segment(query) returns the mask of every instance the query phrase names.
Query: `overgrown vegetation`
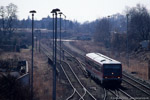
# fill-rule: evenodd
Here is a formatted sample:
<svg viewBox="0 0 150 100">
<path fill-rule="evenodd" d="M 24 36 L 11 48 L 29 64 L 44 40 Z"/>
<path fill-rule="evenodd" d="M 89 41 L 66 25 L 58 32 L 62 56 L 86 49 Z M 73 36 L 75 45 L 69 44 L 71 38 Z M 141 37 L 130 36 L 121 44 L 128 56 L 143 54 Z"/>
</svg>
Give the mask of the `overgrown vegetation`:
<svg viewBox="0 0 150 100">
<path fill-rule="evenodd" d="M 16 78 L 9 74 L 0 74 L 0 100 L 29 100 L 30 98 L 30 93 L 29 89 L 30 90 L 28 86 L 23 86 Z"/>
<path fill-rule="evenodd" d="M 150 40 L 150 15 L 147 9 L 143 6 L 139 4 L 137 6 L 132 8 L 128 11 L 129 15 L 129 37 L 128 35 L 129 39 L 129 49 L 132 50 L 138 47 L 139 43 L 145 40 Z"/>
<path fill-rule="evenodd" d="M 113 50 L 125 51 L 127 47 L 127 42 L 128 40 L 129 51 L 131 52 L 137 50 L 139 47 L 140 49 L 140 43 L 145 40 L 150 40 L 150 15 L 147 9 L 143 6 L 139 4 L 136 5 L 138 6 L 129 9 L 126 13 L 126 14 L 130 14 L 128 16 L 128 33 L 127 30 L 127 17 L 126 15 L 122 15 L 118 14 L 114 16 L 100 19 L 97 25 L 96 30 L 94 35 L 94 39 L 96 42 L 100 42 L 99 41 L 104 43 L 107 48 L 108 44 L 111 44 L 109 45 L 110 49 L 112 47 L 115 49 Z M 116 24 L 118 25 L 115 25 Z"/>
<path fill-rule="evenodd" d="M 17 11 L 18 9 L 16 5 L 12 3 L 11 3 L 7 6 L 0 6 L 0 49 L 1 53 L 3 51 L 20 51 L 20 48 L 27 48 L 30 44 L 31 46 L 31 35 L 29 29 L 24 30 L 22 29 L 23 30 L 18 29 L 22 26 L 18 23 L 20 22 L 17 17 Z M 31 23 L 29 23 L 25 25 L 31 26 Z"/>
<path fill-rule="evenodd" d="M 16 16 L 17 10 L 17 6 L 14 4 L 10 3 L 9 5 L 5 7 L 6 6 L 0 6 L 0 48 L 1 48 L 7 51 L 8 50 L 14 51 L 14 49 L 17 49 L 16 43 L 17 41 L 17 37 L 14 37 L 14 32 L 16 29 L 17 15 Z"/>
<path fill-rule="evenodd" d="M 11 56 L 11 58 L 10 58 L 5 57 L 4 59 L 4 54 L 0 59 L 0 100 L 29 100 L 30 96 L 30 90 L 28 85 L 21 84 L 23 83 L 22 82 L 18 80 L 19 76 L 23 74 L 21 71 L 21 70 L 18 63 L 20 59 L 15 55 Z"/>
</svg>

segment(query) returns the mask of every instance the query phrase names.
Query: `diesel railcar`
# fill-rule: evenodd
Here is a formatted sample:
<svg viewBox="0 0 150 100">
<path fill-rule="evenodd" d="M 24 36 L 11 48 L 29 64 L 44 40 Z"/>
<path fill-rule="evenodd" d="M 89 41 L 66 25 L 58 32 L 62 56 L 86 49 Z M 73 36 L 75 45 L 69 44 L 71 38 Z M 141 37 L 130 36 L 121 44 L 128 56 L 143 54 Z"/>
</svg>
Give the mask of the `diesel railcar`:
<svg viewBox="0 0 150 100">
<path fill-rule="evenodd" d="M 89 75 L 90 75 L 101 82 L 102 84 L 106 83 L 107 84 L 112 84 L 112 83 L 120 85 L 122 81 L 122 66 L 121 62 L 117 61 L 106 56 L 99 53 L 87 53 L 85 59 L 86 65 L 86 69 Z"/>
</svg>

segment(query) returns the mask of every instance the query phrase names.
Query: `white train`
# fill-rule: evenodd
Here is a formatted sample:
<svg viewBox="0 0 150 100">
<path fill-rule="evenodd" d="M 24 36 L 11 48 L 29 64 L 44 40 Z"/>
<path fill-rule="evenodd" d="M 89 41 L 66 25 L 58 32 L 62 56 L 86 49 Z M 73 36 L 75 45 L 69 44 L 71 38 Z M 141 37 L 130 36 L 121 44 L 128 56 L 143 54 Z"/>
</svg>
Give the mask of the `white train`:
<svg viewBox="0 0 150 100">
<path fill-rule="evenodd" d="M 106 56 L 99 53 L 87 53 L 85 58 L 87 59 L 85 59 L 86 65 L 86 69 L 88 73 L 88 74 L 97 79 L 103 84 L 106 83 L 110 84 L 114 83 L 120 85 L 122 81 L 122 66 L 121 62 L 117 61 Z"/>
</svg>

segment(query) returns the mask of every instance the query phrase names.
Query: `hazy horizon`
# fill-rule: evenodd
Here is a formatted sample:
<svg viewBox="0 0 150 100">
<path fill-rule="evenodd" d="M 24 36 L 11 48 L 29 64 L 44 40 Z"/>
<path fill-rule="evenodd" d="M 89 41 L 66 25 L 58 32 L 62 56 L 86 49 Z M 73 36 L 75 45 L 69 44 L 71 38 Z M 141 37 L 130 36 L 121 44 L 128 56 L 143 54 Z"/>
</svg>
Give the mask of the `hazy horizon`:
<svg viewBox="0 0 150 100">
<path fill-rule="evenodd" d="M 35 19 L 39 20 L 43 18 L 48 16 L 48 14 L 51 18 L 52 16 L 50 12 L 53 8 L 59 8 L 67 17 L 67 19 L 72 20 L 77 20 L 77 21 L 82 23 L 86 21 L 92 21 L 105 16 L 112 15 L 118 13 L 124 13 L 125 8 L 128 7 L 135 7 L 138 3 L 143 5 L 146 6 L 147 9 L 150 10 L 150 2 L 147 0 L 123 0 L 125 1 L 117 0 L 112 0 L 114 1 L 106 0 L 81 0 L 59 0 L 45 0 L 39 1 L 35 0 L 29 1 L 31 0 L 1 0 L 0 3 L 1 4 L 0 6 L 6 6 L 10 3 L 12 3 L 18 6 L 18 17 L 20 20 L 23 19 L 27 19 L 27 18 L 32 15 L 28 13 L 30 12 L 28 11 L 33 10 L 33 9 L 37 11 L 37 14 L 35 14 Z"/>
</svg>

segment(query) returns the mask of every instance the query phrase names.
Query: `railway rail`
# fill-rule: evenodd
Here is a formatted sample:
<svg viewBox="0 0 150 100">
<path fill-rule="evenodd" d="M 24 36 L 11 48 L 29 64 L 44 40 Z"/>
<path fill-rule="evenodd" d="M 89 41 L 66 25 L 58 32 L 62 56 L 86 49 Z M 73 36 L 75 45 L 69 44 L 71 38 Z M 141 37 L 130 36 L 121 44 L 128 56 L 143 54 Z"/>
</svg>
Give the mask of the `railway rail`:
<svg viewBox="0 0 150 100">
<path fill-rule="evenodd" d="M 62 65 L 60 65 L 66 77 L 69 82 L 69 83 L 73 89 L 73 93 L 65 100 L 69 100 L 72 99 L 75 94 L 76 92 L 78 96 L 82 99 L 83 99 L 83 98 L 79 92 L 73 84 L 69 77 L 69 76 Z M 67 64 L 66 62 L 67 66 L 70 66 Z M 64 63 L 65 63 L 65 62 L 64 61 Z"/>
<path fill-rule="evenodd" d="M 119 88 L 119 89 L 116 89 L 113 91 L 113 90 L 110 90 L 110 89 L 108 90 L 104 88 L 104 90 L 105 92 L 104 92 L 104 97 L 103 100 L 106 100 L 107 99 L 107 92 L 109 91 L 111 93 L 115 96 L 114 98 L 116 99 L 119 99 L 119 100 L 121 99 L 121 100 L 123 100 L 123 99 L 132 99 L 132 100 L 136 100 L 132 96 L 127 93 L 125 91 Z M 82 71 L 87 76 L 87 72 L 84 66 L 85 66 L 85 63 L 84 63 L 81 61 L 80 60 L 72 55 L 72 54 L 67 51 L 67 50 L 64 50 L 68 55 L 70 55 L 72 58 L 74 58 L 75 60 L 79 64 Z M 114 91 L 116 91 L 114 92 Z M 83 58 L 84 58 L 84 57 Z M 122 98 L 123 97 L 123 98 Z"/>
<path fill-rule="evenodd" d="M 67 79 L 73 90 L 73 93 L 66 99 L 69 100 L 73 98 L 75 94 L 77 94 L 79 98 L 77 99 L 82 100 L 84 100 L 84 98 L 87 94 L 90 98 L 90 100 L 97 100 L 86 88 L 81 82 L 80 80 L 75 73 L 72 68 L 66 61 L 61 61 L 64 63 L 60 64 L 60 66 L 62 69 L 62 70 L 64 73 Z M 47 48 L 42 45 L 41 48 L 42 48 L 45 55 L 49 58 L 51 58 L 51 56 L 48 51 Z M 69 67 L 70 71 L 66 71 L 68 70 Z M 79 84 L 81 86 L 79 89 Z M 77 82 L 76 82 L 73 82 L 76 80 L 77 81 Z M 66 67 L 67 65 L 68 67 L 68 68 Z M 78 97 L 76 96 L 75 96 L 76 98 Z M 65 63 L 65 68 L 64 66 Z M 74 80 L 73 78 L 74 76 Z M 78 85 L 77 84 L 77 83 L 78 82 Z"/>
<path fill-rule="evenodd" d="M 109 92 L 114 95 L 114 98 L 117 99 L 122 99 L 120 100 L 126 99 L 130 99 L 135 100 L 136 98 L 136 96 L 133 96 L 132 93 L 128 92 L 127 91 L 122 89 L 123 88 L 119 88 L 116 90 L 112 90 L 110 91 L 109 89 L 109 91 L 106 89 L 105 88 L 104 92 L 105 90 L 103 99 L 106 100 L 109 95 L 107 93 Z M 67 55 L 69 55 L 73 60 L 74 58 L 74 61 L 80 65 L 80 68 L 85 75 L 86 77 L 87 75 L 87 73 L 85 67 L 84 68 L 85 64 L 84 61 L 79 60 L 78 58 L 73 56 L 71 53 L 66 50 L 63 49 Z M 134 80 L 136 83 L 137 84 L 139 84 L 135 86 L 132 87 L 137 87 L 139 85 L 141 85 L 139 88 L 143 88 L 142 89 L 138 89 L 141 91 L 147 95 L 148 95 L 149 98 L 149 87 L 141 83 L 136 80 Z M 80 99 L 81 99 L 85 100 L 81 97 L 83 97 L 87 94 L 85 92 L 81 95 Z M 126 78 L 130 77 L 125 74 L 123 74 L 123 80 L 126 76 Z M 73 94 L 69 96 L 72 97 L 76 92 L 75 93 L 76 88 L 73 93 L 71 93 Z M 132 79 L 133 82 L 133 79 L 131 78 L 129 79 Z M 127 82 L 130 83 L 132 82 Z M 81 54 L 80 56 L 82 56 Z M 84 58 L 83 56 L 82 58 Z"/>
<path fill-rule="evenodd" d="M 123 74 L 123 81 L 129 84 L 140 91 L 144 94 L 146 94 L 144 95 L 150 97 L 150 87 L 149 87 L 144 84 L 143 84 L 136 80 L 132 78 L 125 74 Z"/>
<path fill-rule="evenodd" d="M 148 87 L 147 85 L 143 84 L 135 79 L 129 77 L 130 77 L 123 73 L 123 84 L 125 82 L 131 85 L 130 86 L 134 87 L 134 88 L 138 89 L 139 91 L 143 92 L 144 97 L 145 95 L 148 96 L 148 99 L 150 99 L 150 87 Z M 131 96 L 130 96 L 131 95 L 131 93 L 128 94 L 128 93 L 122 90 L 120 91 L 124 92 L 125 94 L 129 95 L 128 97 L 133 99 L 136 99 L 136 95 L 135 98 Z M 83 55 L 78 54 L 80 58 L 83 59 L 84 58 Z M 82 62 L 83 66 L 85 66 L 84 61 Z M 138 99 L 138 96 L 137 99 Z M 144 94 L 146 94 L 144 95 Z M 128 80 L 127 80 L 128 79 Z M 136 94 L 136 93 L 135 93 Z M 130 95 L 129 95 L 130 94 Z M 147 99 L 147 98 L 146 99 Z"/>
</svg>

